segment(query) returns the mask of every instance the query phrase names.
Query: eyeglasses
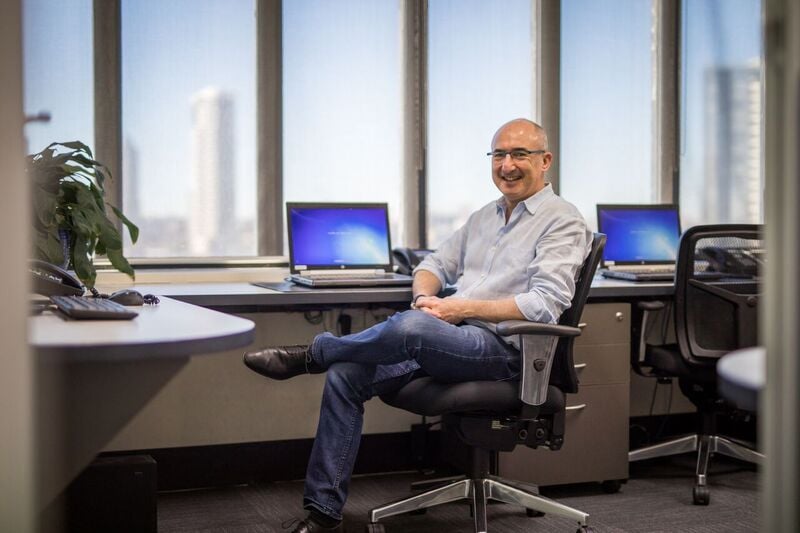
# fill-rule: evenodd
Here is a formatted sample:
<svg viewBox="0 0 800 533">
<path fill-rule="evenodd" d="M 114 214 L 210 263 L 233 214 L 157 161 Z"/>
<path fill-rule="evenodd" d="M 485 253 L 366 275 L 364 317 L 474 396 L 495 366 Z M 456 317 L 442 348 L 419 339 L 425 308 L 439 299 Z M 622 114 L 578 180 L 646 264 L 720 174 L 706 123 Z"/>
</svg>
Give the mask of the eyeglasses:
<svg viewBox="0 0 800 533">
<path fill-rule="evenodd" d="M 499 150 L 492 151 L 486 154 L 487 156 L 491 156 L 494 162 L 500 162 L 505 160 L 506 156 L 510 155 L 513 161 L 524 161 L 528 156 L 536 154 L 542 154 L 546 153 L 546 150 L 530 150 L 519 148 L 517 148 L 509 151 Z"/>
</svg>

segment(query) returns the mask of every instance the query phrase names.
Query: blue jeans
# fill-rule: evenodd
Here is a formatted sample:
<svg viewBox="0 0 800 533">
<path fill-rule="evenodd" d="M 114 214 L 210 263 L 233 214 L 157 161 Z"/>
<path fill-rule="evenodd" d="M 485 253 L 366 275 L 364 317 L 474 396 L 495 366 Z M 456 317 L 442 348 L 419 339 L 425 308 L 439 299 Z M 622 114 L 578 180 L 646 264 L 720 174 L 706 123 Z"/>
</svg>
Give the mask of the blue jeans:
<svg viewBox="0 0 800 533">
<path fill-rule="evenodd" d="M 479 380 L 504 380 L 517 378 L 519 368 L 519 351 L 485 328 L 468 325 L 452 325 L 423 312 L 413 310 L 395 314 L 387 320 L 361 332 L 337 338 L 328 332 L 314 338 L 312 349 L 314 360 L 327 369 L 319 421 L 305 479 L 304 508 L 312 508 L 340 520 L 361 438 L 364 404 L 370 398 L 397 390 L 419 375 L 429 375 L 442 382 L 457 382 Z"/>
</svg>

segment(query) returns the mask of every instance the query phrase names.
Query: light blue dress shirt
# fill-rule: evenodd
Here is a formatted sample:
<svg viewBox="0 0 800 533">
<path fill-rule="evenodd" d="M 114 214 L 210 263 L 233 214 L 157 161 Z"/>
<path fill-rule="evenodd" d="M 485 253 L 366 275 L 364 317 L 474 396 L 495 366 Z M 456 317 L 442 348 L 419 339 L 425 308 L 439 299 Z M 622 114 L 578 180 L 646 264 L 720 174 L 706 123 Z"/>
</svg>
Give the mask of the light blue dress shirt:
<svg viewBox="0 0 800 533">
<path fill-rule="evenodd" d="M 513 297 L 522 314 L 531 322 L 556 323 L 563 312 L 569 307 L 575 288 L 575 278 L 590 249 L 592 235 L 580 212 L 572 205 L 555 194 L 548 183 L 543 189 L 515 207 L 507 223 L 505 219 L 505 200 L 501 198 L 488 204 L 471 215 L 465 224 L 433 253 L 427 256 L 414 271 L 427 270 L 438 278 L 442 286 L 455 285 L 458 290 L 450 297 L 480 300 L 497 300 Z M 496 323 L 469 319 L 468 323 L 496 331 Z M 505 337 L 505 341 L 517 346 L 517 336 Z"/>
</svg>

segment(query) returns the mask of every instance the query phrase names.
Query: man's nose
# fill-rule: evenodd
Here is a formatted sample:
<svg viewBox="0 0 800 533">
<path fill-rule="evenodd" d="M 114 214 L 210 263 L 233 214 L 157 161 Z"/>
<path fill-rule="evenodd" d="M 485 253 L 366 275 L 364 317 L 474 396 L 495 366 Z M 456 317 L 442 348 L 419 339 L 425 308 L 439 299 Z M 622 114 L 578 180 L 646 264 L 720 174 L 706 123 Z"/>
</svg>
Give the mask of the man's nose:
<svg viewBox="0 0 800 533">
<path fill-rule="evenodd" d="M 516 167 L 513 159 L 510 154 L 506 154 L 502 161 L 501 170 L 505 172 L 513 171 Z"/>
</svg>

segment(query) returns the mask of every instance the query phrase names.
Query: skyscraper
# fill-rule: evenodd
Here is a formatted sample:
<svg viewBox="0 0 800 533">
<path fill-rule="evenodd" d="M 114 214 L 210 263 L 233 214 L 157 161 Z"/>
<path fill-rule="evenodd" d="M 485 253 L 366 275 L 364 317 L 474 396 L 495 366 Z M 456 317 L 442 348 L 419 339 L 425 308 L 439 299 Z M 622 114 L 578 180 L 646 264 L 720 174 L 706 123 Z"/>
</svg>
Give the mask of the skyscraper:
<svg viewBox="0 0 800 533">
<path fill-rule="evenodd" d="M 193 188 L 189 215 L 191 232 L 188 236 L 190 254 L 195 256 L 224 255 L 235 227 L 234 206 L 234 185 L 233 99 L 229 95 L 214 87 L 207 87 L 194 94 L 191 100 L 192 125 L 191 134 L 191 167 Z"/>
<path fill-rule="evenodd" d="M 710 219 L 731 223 L 760 223 L 763 210 L 763 175 L 761 162 L 762 146 L 761 120 L 762 108 L 760 69 L 756 66 L 715 68 L 707 70 L 705 79 L 706 97 L 706 126 L 705 168 L 708 190 L 705 207 Z"/>
</svg>

